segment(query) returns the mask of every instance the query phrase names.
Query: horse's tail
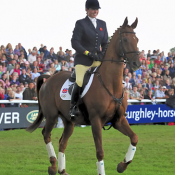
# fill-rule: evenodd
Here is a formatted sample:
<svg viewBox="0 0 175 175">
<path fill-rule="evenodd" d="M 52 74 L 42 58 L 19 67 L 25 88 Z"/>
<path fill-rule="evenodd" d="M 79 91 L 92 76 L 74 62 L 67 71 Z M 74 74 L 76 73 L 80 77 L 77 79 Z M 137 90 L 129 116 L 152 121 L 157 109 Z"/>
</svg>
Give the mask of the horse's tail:
<svg viewBox="0 0 175 175">
<path fill-rule="evenodd" d="M 38 128 L 42 121 L 44 117 L 41 106 L 40 106 L 39 91 L 41 87 L 45 80 L 49 78 L 51 76 L 49 75 L 42 75 L 38 77 L 37 82 L 37 86 L 36 84 L 37 88 L 37 95 L 38 99 L 39 111 L 38 115 L 36 119 L 32 124 L 32 125 L 29 126 L 26 130 L 30 132 L 32 132 Z"/>
</svg>

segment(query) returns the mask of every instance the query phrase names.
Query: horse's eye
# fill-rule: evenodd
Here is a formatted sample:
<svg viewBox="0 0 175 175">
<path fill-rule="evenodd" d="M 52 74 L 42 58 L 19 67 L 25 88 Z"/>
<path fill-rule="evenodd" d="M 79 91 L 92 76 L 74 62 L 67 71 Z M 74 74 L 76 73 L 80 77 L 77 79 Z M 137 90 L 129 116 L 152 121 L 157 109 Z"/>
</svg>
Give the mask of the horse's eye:
<svg viewBox="0 0 175 175">
<path fill-rule="evenodd" d="M 125 42 L 127 42 L 127 39 L 125 38 L 122 40 Z"/>
</svg>

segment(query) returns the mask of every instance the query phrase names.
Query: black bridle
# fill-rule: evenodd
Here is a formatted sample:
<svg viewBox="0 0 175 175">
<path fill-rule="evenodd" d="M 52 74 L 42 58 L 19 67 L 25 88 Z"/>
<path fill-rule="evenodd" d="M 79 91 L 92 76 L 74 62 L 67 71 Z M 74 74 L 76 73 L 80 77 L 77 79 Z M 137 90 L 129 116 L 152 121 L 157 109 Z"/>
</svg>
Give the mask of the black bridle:
<svg viewBox="0 0 175 175">
<path fill-rule="evenodd" d="M 119 44 L 120 53 L 118 54 L 120 58 L 124 58 L 121 60 L 115 60 L 112 58 L 111 60 L 107 59 L 103 59 L 102 62 L 105 61 L 117 62 L 121 62 L 126 64 L 128 61 L 128 59 L 126 55 L 129 54 L 135 53 L 135 54 L 139 55 L 139 52 L 137 51 L 132 51 L 126 52 L 123 46 L 123 41 L 122 34 L 124 33 L 128 33 L 135 34 L 135 32 L 123 31 L 122 33 L 120 29 L 119 31 L 119 35 L 120 39 Z"/>
<path fill-rule="evenodd" d="M 132 51 L 126 52 L 123 46 L 123 41 L 122 34 L 124 33 L 128 33 L 135 34 L 135 32 L 131 32 L 123 31 L 122 33 L 120 29 L 119 31 L 119 35 L 120 39 L 119 46 L 120 50 L 119 57 L 123 59 L 119 60 L 115 60 L 112 58 L 111 60 L 107 59 L 103 59 L 102 62 L 105 61 L 111 61 L 111 63 L 114 62 L 118 62 L 125 63 L 125 65 L 128 61 L 127 54 L 131 54 L 134 53 L 138 55 L 140 53 L 137 51 Z M 99 80 L 101 84 L 110 96 L 113 98 L 114 102 L 119 104 L 116 110 L 114 111 L 117 111 L 120 107 L 122 103 L 124 96 L 124 91 L 123 89 L 122 96 L 120 99 L 118 99 L 112 94 L 111 93 L 105 85 L 103 81 L 99 72 L 99 67 L 101 66 L 99 66 L 96 71 L 95 73 L 96 73 Z M 112 127 L 112 122 L 110 126 L 107 130 L 108 130 Z M 102 128 L 105 130 L 106 130 L 104 127 Z"/>
</svg>

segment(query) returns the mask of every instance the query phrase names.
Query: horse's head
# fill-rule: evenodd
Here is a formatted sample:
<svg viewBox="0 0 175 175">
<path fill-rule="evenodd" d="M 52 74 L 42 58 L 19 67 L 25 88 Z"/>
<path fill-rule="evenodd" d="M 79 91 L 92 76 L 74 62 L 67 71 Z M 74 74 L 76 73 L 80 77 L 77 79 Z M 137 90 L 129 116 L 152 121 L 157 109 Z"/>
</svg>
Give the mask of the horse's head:
<svg viewBox="0 0 175 175">
<path fill-rule="evenodd" d="M 137 70 L 141 65 L 139 58 L 139 54 L 137 46 L 138 40 L 138 39 L 135 34 L 134 30 L 137 26 L 138 21 L 137 17 L 135 21 L 131 26 L 128 25 L 128 21 L 127 17 L 126 17 L 124 22 L 122 26 L 118 29 L 119 31 L 119 45 L 117 51 L 119 56 L 126 60 L 130 67 L 133 71 Z"/>
<path fill-rule="evenodd" d="M 110 42 L 110 44 L 111 48 L 113 48 L 115 53 L 112 54 L 117 54 L 115 55 L 121 59 L 117 60 L 120 61 L 124 60 L 124 62 L 128 63 L 130 67 L 133 71 L 136 71 L 141 65 L 139 58 L 139 53 L 137 47 L 138 39 L 135 34 L 134 29 L 136 28 L 138 21 L 137 17 L 135 21 L 131 26 L 128 25 L 128 21 L 127 16 L 123 24 L 114 34 Z M 111 50 L 110 48 L 108 54 Z"/>
</svg>

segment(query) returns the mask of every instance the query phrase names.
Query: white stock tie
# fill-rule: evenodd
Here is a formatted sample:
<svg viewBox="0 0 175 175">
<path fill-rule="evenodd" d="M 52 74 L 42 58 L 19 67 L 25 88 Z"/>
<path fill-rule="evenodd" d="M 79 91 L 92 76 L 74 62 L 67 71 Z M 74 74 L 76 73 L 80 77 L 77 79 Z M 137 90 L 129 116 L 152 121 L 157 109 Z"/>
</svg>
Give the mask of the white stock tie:
<svg viewBox="0 0 175 175">
<path fill-rule="evenodd" d="M 95 28 L 96 28 L 97 25 L 96 20 L 94 17 L 93 19 L 91 19 L 92 22 Z"/>
</svg>

